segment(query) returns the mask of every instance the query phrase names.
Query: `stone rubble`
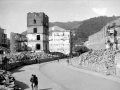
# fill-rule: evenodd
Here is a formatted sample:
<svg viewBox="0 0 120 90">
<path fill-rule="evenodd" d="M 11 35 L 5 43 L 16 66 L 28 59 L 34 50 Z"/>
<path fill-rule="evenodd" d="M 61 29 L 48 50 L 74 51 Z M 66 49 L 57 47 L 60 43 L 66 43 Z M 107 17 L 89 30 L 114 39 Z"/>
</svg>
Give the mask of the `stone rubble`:
<svg viewBox="0 0 120 90">
<path fill-rule="evenodd" d="M 108 75 L 116 75 L 115 59 L 115 54 L 119 51 L 115 50 L 106 50 L 100 49 L 102 50 L 97 50 L 91 51 L 84 53 L 79 56 L 79 60 L 73 60 L 71 61 L 73 66 L 81 68 L 87 69 L 98 72 Z"/>
</svg>

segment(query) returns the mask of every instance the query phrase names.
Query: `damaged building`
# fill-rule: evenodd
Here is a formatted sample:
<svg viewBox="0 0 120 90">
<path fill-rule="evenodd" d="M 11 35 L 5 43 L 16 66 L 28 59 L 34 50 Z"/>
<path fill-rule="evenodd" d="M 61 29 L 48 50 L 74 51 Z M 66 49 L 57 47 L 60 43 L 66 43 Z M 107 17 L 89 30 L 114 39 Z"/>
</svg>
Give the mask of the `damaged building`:
<svg viewBox="0 0 120 90">
<path fill-rule="evenodd" d="M 28 13 L 27 16 L 27 36 L 26 34 L 28 42 L 28 47 L 31 47 L 32 49 L 32 51 L 39 52 L 47 52 L 49 49 L 49 38 L 48 40 L 49 36 L 49 18 L 46 14 L 42 12 L 38 13 L 34 12 L 35 13 Z"/>
<path fill-rule="evenodd" d="M 94 34 L 89 36 L 88 39 L 89 40 L 85 42 L 85 45 L 90 49 L 96 50 L 103 49 L 116 49 L 116 50 L 120 49 L 120 18 L 118 19 L 113 21 L 109 23 L 105 26 L 98 32 Z"/>
</svg>

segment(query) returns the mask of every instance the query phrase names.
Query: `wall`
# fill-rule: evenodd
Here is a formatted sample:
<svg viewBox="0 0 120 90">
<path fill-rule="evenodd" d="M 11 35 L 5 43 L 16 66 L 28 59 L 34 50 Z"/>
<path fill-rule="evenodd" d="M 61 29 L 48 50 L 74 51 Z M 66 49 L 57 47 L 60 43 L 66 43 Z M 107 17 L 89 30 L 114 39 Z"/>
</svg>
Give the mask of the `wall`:
<svg viewBox="0 0 120 90">
<path fill-rule="evenodd" d="M 106 28 L 104 27 L 103 26 L 102 30 L 101 30 L 98 32 L 88 37 L 88 41 L 87 46 L 88 48 L 96 50 L 101 49 L 105 49 L 106 47 Z"/>
<path fill-rule="evenodd" d="M 116 54 L 115 57 L 116 70 L 116 75 L 119 76 L 120 76 L 120 52 Z"/>
<path fill-rule="evenodd" d="M 32 51 L 35 51 L 36 49 L 36 44 L 40 44 L 41 48 L 40 50 L 44 51 L 42 50 L 44 50 L 43 47 L 43 42 L 37 41 L 29 41 L 28 43 L 28 47 L 32 48 Z"/>
</svg>

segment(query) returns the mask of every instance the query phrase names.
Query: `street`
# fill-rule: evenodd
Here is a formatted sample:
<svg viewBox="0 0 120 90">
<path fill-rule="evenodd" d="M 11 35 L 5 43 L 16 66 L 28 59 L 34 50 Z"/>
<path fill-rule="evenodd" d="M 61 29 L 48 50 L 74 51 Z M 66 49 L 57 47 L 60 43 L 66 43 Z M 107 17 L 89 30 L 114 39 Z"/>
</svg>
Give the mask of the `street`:
<svg viewBox="0 0 120 90">
<path fill-rule="evenodd" d="M 16 82 L 22 89 L 23 90 L 31 90 L 31 87 L 30 78 L 32 74 L 36 74 L 39 80 L 38 81 L 39 85 L 38 86 L 39 90 L 120 90 L 120 83 L 105 79 L 92 75 L 91 75 L 78 71 L 69 68 L 65 68 L 69 65 L 65 64 L 67 66 L 62 65 L 62 63 L 61 62 L 51 61 L 53 62 L 48 62 L 40 64 L 35 64 L 22 67 L 19 68 L 12 71 L 17 81 Z"/>
</svg>

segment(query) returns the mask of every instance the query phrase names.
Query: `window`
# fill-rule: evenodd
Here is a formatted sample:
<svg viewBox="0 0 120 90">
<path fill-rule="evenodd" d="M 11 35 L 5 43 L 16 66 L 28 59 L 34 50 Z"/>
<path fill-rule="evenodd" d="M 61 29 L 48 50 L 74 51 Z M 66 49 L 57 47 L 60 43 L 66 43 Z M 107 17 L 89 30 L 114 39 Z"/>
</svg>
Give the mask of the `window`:
<svg viewBox="0 0 120 90">
<path fill-rule="evenodd" d="M 36 20 L 34 19 L 33 23 L 34 21 L 34 24 L 36 24 Z"/>
<path fill-rule="evenodd" d="M 33 31 L 35 33 L 37 33 L 37 28 L 34 28 Z"/>
<path fill-rule="evenodd" d="M 40 50 L 41 46 L 40 48 L 40 44 L 36 44 L 36 50 Z"/>
<path fill-rule="evenodd" d="M 40 35 L 37 35 L 37 40 L 40 40 Z"/>
</svg>

